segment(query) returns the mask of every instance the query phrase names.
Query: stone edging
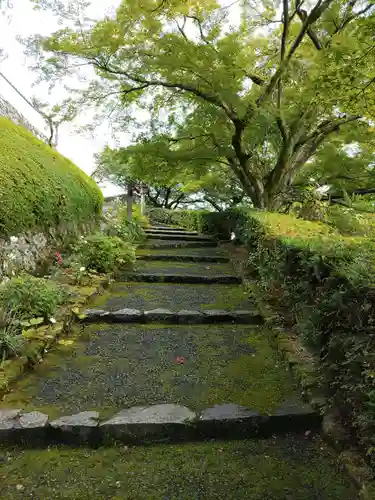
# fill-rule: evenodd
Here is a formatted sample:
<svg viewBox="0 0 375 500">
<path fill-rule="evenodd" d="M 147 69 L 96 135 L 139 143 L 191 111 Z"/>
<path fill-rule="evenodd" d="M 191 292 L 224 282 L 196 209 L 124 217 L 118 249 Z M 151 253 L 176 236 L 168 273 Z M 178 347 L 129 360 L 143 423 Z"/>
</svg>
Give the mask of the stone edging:
<svg viewBox="0 0 375 500">
<path fill-rule="evenodd" d="M 196 441 L 208 439 L 245 439 L 251 437 L 264 437 L 292 432 L 320 431 L 322 417 L 308 405 L 294 408 L 282 406 L 271 415 L 263 415 L 244 407 L 233 404 L 217 405 L 196 413 L 185 407 L 174 404 L 160 404 L 146 407 L 135 407 L 123 410 L 107 420 L 100 419 L 99 411 L 86 411 L 52 420 L 46 415 L 37 411 L 28 412 L 15 409 L 0 409 L 0 443 L 9 444 L 20 444 L 34 446 L 48 446 L 52 444 L 88 444 L 92 445 L 107 444 L 118 441 L 130 444 L 161 442 Z"/>
<path fill-rule="evenodd" d="M 98 309 L 90 309 L 83 312 L 80 319 L 84 323 L 93 323 L 97 322 L 102 323 L 155 323 L 178 324 L 193 324 L 224 323 L 247 324 L 253 324 L 258 325 L 263 323 L 263 318 L 257 311 L 251 310 L 240 310 L 232 311 L 215 309 L 202 311 L 188 310 L 183 310 L 176 312 L 162 308 L 144 311 L 125 308 L 117 311 L 109 311 Z"/>
<path fill-rule="evenodd" d="M 101 278 L 95 286 L 91 287 L 83 287 L 78 297 L 67 306 L 63 306 L 63 310 L 66 309 L 63 314 L 61 320 L 54 324 L 49 325 L 45 325 L 35 328 L 35 332 L 32 337 L 27 339 L 19 357 L 7 360 L 0 364 L 0 398 L 9 391 L 9 386 L 17 380 L 34 365 L 41 362 L 49 349 L 61 335 L 68 332 L 71 328 L 72 324 L 76 319 L 76 314 L 72 311 L 86 304 L 99 293 L 101 289 L 106 287 L 109 282 L 109 278 Z M 82 290 L 89 290 L 89 293 L 84 294 Z"/>
</svg>

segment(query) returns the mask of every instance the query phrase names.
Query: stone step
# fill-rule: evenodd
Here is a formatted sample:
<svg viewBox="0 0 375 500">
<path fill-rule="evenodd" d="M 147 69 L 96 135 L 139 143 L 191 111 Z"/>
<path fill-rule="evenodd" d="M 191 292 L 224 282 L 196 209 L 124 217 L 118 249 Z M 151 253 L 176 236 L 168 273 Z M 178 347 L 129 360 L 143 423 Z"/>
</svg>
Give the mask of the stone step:
<svg viewBox="0 0 375 500">
<path fill-rule="evenodd" d="M 212 237 L 204 235 L 194 234 L 179 233 L 163 232 L 165 233 L 159 232 L 153 233 L 147 233 L 148 239 L 156 239 L 158 240 L 163 239 L 171 241 L 191 241 L 202 242 L 213 241 Z"/>
<path fill-rule="evenodd" d="M 172 283 L 195 284 L 239 284 L 243 281 L 238 276 L 222 274 L 212 275 L 205 275 L 189 274 L 181 272 L 182 273 L 142 271 L 144 272 L 134 272 L 118 273 L 115 277 L 125 281 L 138 282 L 145 282 L 149 283 L 156 282 Z"/>
<path fill-rule="evenodd" d="M 227 263 L 230 261 L 229 257 L 221 256 L 200 255 L 196 254 L 166 254 L 149 253 L 145 254 L 141 254 L 137 255 L 137 260 L 154 261 L 166 261 L 189 262 L 196 262 L 219 263 Z"/>
<path fill-rule="evenodd" d="M 236 324 L 247 324 L 258 325 L 263 323 L 263 319 L 257 310 L 224 310 L 212 309 L 200 311 L 187 309 L 174 312 L 168 309 L 162 308 L 158 308 L 150 310 L 143 310 L 128 308 L 124 308 L 119 310 L 111 311 L 103 309 L 89 309 L 85 310 L 81 319 L 81 323 L 151 323 L 174 324 L 223 324 L 227 323 Z"/>
<path fill-rule="evenodd" d="M 217 247 L 217 242 L 213 241 L 215 240 L 197 241 L 184 239 L 184 240 L 159 239 L 158 239 L 151 239 L 142 244 L 137 248 L 144 249 L 155 249 L 170 248 L 168 249 L 177 248 L 192 248 L 213 247 Z"/>
<path fill-rule="evenodd" d="M 240 286 L 219 284 L 207 285 L 198 284 L 193 285 L 158 283 L 125 283 L 117 282 L 102 296 L 98 297 L 90 307 L 110 311 L 114 311 L 126 308 L 144 310 L 149 310 L 161 308 L 177 311 L 189 309 L 199 311 L 214 309 L 224 309 L 229 311 L 240 310 L 255 310 L 256 308 L 248 292 Z"/>
<path fill-rule="evenodd" d="M 304 431 L 320 431 L 323 417 L 308 405 L 285 409 L 282 404 L 273 414 L 267 415 L 237 404 L 221 404 L 196 412 L 184 406 L 173 404 L 158 404 L 126 408 L 116 413 L 110 418 L 101 417 L 100 408 L 96 411 L 84 411 L 52 419 L 47 414 L 37 411 L 30 412 L 16 409 L 0 409 L 0 444 L 25 444 L 46 447 L 56 444 L 108 445 L 117 442 L 133 445 L 137 444 L 165 442 L 193 442 L 211 439 L 229 440 L 236 439 L 260 438 Z"/>
<path fill-rule="evenodd" d="M 160 229 L 148 228 L 150 229 L 145 229 L 145 233 L 148 235 L 158 234 L 165 235 L 180 235 L 193 236 L 197 236 L 200 234 L 199 233 L 195 231 L 177 230 L 170 230 Z"/>
<path fill-rule="evenodd" d="M 185 231 L 185 228 L 179 227 L 175 227 L 159 225 L 153 225 L 146 228 L 144 229 L 149 229 L 167 231 Z"/>
</svg>

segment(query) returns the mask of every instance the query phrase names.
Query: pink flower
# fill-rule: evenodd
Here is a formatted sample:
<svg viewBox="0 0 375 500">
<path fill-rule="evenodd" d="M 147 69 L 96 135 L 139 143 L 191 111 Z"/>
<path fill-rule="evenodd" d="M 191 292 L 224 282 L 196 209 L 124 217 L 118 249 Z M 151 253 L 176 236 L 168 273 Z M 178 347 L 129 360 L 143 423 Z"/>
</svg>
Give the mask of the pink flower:
<svg viewBox="0 0 375 500">
<path fill-rule="evenodd" d="M 177 356 L 176 359 L 176 363 L 180 364 L 184 364 L 185 362 L 185 358 L 182 356 Z"/>
<path fill-rule="evenodd" d="M 60 253 L 59 252 L 55 252 L 55 254 L 56 260 L 58 265 L 62 265 L 63 261 L 63 259 Z"/>
</svg>

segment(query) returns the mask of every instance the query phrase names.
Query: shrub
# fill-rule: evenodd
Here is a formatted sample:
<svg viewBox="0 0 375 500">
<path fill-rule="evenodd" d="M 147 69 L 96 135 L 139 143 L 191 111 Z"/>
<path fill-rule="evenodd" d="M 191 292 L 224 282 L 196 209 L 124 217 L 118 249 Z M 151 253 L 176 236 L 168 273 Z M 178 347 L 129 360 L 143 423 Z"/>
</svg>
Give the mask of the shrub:
<svg viewBox="0 0 375 500">
<path fill-rule="evenodd" d="M 5 117 L 0 117 L 0 236 L 7 236 L 14 235 L 30 230 L 49 229 L 68 222 L 81 223 L 87 222 L 94 216 L 100 216 L 102 209 L 102 193 L 94 181 L 70 161 L 35 137 L 23 127 L 16 125 Z"/>
<path fill-rule="evenodd" d="M 202 210 L 170 210 L 159 208 L 152 208 L 148 210 L 148 218 L 155 224 L 164 224 L 172 226 L 178 226 L 188 230 L 210 234 L 219 239 L 225 240 L 229 239 L 231 233 L 236 224 L 236 218 L 240 217 L 241 211 L 217 212 L 213 212 Z"/>
<path fill-rule="evenodd" d="M 107 234 L 110 236 L 117 236 L 125 241 L 132 243 L 140 243 L 145 239 L 146 235 L 141 221 L 145 219 L 147 222 L 147 218 L 143 218 L 137 210 L 138 215 L 133 214 L 133 219 L 129 220 L 127 216 L 127 207 L 121 204 L 114 212 L 110 212 L 105 215 L 105 221 Z"/>
<path fill-rule="evenodd" d="M 116 236 L 107 236 L 99 233 L 88 236 L 85 240 L 82 238 L 75 247 L 75 256 L 73 257 L 87 269 L 96 271 L 102 273 L 114 272 L 117 268 L 130 265 L 135 262 L 135 247 L 131 244 Z"/>
<path fill-rule="evenodd" d="M 11 314 L 3 309 L 0 309 L 0 361 L 2 362 L 9 358 L 18 354 L 24 343 L 24 338 L 19 334 L 21 333 L 20 329 Z"/>
<path fill-rule="evenodd" d="M 365 238 L 343 236 L 326 224 L 301 220 L 289 215 L 248 211 L 245 217 L 237 219 L 237 231 L 250 251 L 250 264 L 258 283 L 258 288 L 272 305 L 278 307 L 284 316 L 293 322 L 295 330 L 318 353 L 321 385 L 331 404 L 337 409 L 349 436 L 355 436 L 357 440 L 369 454 L 371 462 L 375 467 L 375 372 L 374 368 L 375 350 L 375 253 L 372 241 Z"/>
<path fill-rule="evenodd" d="M 0 306 L 7 311 L 11 311 L 14 316 L 21 320 L 27 320 L 31 318 L 43 318 L 45 321 L 54 316 L 59 306 L 64 302 L 65 294 L 62 288 L 51 280 L 38 278 L 25 274 L 18 277 L 14 277 L 4 284 L 0 286 Z"/>
</svg>

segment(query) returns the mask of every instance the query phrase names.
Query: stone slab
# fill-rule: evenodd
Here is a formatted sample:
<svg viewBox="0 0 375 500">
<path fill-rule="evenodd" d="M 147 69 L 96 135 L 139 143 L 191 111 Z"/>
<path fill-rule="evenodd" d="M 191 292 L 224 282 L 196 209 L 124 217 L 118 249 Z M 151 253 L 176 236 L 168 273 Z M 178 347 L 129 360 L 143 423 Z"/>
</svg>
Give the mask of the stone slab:
<svg viewBox="0 0 375 500">
<path fill-rule="evenodd" d="M 100 425 L 103 432 L 104 440 L 113 438 L 125 441 L 150 441 L 154 442 L 163 441 L 173 441 L 187 438 L 189 434 L 189 428 L 196 418 L 196 414 L 186 407 L 174 404 L 162 404 L 146 407 L 135 407 L 121 411 L 112 418 Z"/>
<path fill-rule="evenodd" d="M 112 312 L 108 314 L 107 319 L 114 322 L 124 323 L 135 322 L 142 322 L 145 318 L 144 313 L 137 309 L 128 308 L 125 308 Z"/>
<path fill-rule="evenodd" d="M 156 309 L 145 311 L 144 314 L 146 321 L 151 322 L 175 322 L 176 320 L 176 313 L 172 312 L 172 311 L 166 308 L 156 308 Z"/>
</svg>

